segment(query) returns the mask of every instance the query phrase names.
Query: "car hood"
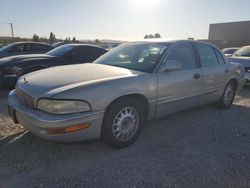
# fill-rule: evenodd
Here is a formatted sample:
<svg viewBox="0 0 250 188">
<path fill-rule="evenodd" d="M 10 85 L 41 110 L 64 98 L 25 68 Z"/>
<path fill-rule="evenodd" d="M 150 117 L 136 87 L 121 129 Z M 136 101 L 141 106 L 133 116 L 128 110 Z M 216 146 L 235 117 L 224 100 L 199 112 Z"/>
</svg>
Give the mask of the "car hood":
<svg viewBox="0 0 250 188">
<path fill-rule="evenodd" d="M 65 91 L 78 87 L 83 87 L 88 86 L 93 84 L 126 77 L 131 77 L 136 76 L 139 74 L 144 74 L 141 72 L 116 67 L 107 65 L 88 63 L 87 64 L 71 65 L 56 67 L 38 71 L 25 75 L 19 79 L 17 85 L 20 89 L 24 90 L 37 99 L 43 97 L 51 97 Z"/>
<path fill-rule="evenodd" d="M 17 63 L 22 62 L 27 60 L 31 61 L 29 60 L 38 60 L 49 59 L 54 58 L 56 57 L 45 54 L 30 54 L 28 55 L 18 55 L 9 57 L 1 58 L 0 61 L 0 65 L 6 64 L 9 63 Z"/>
<path fill-rule="evenodd" d="M 229 61 L 233 63 L 239 63 L 243 65 L 245 67 L 250 67 L 250 58 L 248 57 L 231 57 L 233 58 L 229 58 Z"/>
</svg>

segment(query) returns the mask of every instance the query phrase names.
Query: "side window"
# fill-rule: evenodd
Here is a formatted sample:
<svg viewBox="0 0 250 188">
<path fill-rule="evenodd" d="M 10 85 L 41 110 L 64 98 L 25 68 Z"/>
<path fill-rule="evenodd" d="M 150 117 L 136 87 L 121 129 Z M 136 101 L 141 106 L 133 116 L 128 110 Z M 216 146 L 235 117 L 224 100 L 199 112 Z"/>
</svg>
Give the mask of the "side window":
<svg viewBox="0 0 250 188">
<path fill-rule="evenodd" d="M 200 56 L 201 62 L 203 67 L 209 67 L 218 65 L 218 63 L 216 55 L 213 49 L 213 48 L 208 45 L 204 44 L 197 44 L 197 48 Z"/>
<path fill-rule="evenodd" d="M 98 57 L 99 57 L 105 54 L 106 52 L 107 54 L 107 50 L 103 49 L 98 49 L 97 52 Z"/>
<path fill-rule="evenodd" d="M 172 60 L 177 61 L 181 63 L 182 67 L 183 70 L 194 69 L 196 68 L 196 60 L 192 44 L 190 43 L 186 43 L 184 44 L 180 44 L 175 46 L 171 51 L 167 58 L 167 62 L 168 60 Z"/>
<path fill-rule="evenodd" d="M 220 52 L 216 49 L 213 50 L 215 51 L 218 61 L 218 62 L 220 65 L 225 64 L 224 58 L 223 57 Z"/>
<path fill-rule="evenodd" d="M 32 45 L 30 44 L 25 44 L 25 50 L 23 51 L 30 52 L 31 51 Z"/>
<path fill-rule="evenodd" d="M 82 60 L 86 62 L 91 62 L 95 60 L 99 57 L 104 54 L 103 50 L 99 51 L 101 50 L 98 48 L 93 47 L 89 46 L 83 46 L 78 49 L 78 59 Z"/>
<path fill-rule="evenodd" d="M 45 45 L 35 44 L 32 45 L 30 50 L 35 52 L 39 52 L 48 51 L 49 49 L 49 47 Z"/>
<path fill-rule="evenodd" d="M 15 52 L 24 52 L 25 50 L 25 45 L 23 44 L 18 44 L 15 48 Z"/>
</svg>

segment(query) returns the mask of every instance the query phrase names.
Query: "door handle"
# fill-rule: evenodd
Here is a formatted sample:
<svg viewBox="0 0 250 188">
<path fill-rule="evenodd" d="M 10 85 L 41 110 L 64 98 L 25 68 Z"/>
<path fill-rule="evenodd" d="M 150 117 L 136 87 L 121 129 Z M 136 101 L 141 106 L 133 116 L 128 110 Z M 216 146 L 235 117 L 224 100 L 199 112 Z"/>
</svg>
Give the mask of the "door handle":
<svg viewBox="0 0 250 188">
<path fill-rule="evenodd" d="M 195 79 L 199 79 L 201 77 L 200 73 L 197 73 L 193 75 L 194 80 Z"/>
</svg>

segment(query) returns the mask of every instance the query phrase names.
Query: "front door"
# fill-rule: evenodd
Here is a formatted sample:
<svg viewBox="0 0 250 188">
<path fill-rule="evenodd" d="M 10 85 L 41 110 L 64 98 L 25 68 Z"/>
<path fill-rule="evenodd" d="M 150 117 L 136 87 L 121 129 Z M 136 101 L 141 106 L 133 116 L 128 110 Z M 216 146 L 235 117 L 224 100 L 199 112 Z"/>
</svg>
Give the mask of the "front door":
<svg viewBox="0 0 250 188">
<path fill-rule="evenodd" d="M 162 71 L 157 73 L 158 81 L 158 93 L 157 112 L 156 116 L 158 118 L 168 114 L 172 113 L 196 106 L 200 104 L 200 98 L 202 91 L 202 71 L 197 62 L 196 56 L 195 55 L 193 46 L 191 42 L 182 42 L 176 44 L 170 51 L 163 63 L 162 66 L 170 61 L 168 60 L 174 61 L 178 61 L 181 65 L 181 69 L 174 71 Z"/>
</svg>

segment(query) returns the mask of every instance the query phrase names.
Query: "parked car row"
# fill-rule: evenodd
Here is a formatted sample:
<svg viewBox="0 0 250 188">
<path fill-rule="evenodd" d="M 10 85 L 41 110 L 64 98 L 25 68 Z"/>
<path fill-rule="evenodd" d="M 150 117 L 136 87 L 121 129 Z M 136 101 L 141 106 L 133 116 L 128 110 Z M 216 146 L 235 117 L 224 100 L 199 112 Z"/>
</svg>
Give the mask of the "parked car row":
<svg viewBox="0 0 250 188">
<path fill-rule="evenodd" d="M 45 54 L 34 54 L 14 56 L 3 58 L 0 59 L 0 85 L 4 86 L 11 87 L 15 86 L 17 79 L 21 76 L 28 73 L 43 69 L 50 67 L 57 66 L 83 63 L 92 62 L 96 59 L 108 51 L 104 49 L 96 46 L 91 45 L 77 44 L 67 44 L 58 47 L 50 51 Z"/>
<path fill-rule="evenodd" d="M 230 52 L 233 52 L 230 56 L 229 55 L 227 56 L 230 62 L 235 63 L 239 63 L 243 65 L 245 69 L 246 74 L 245 79 L 246 77 L 246 85 L 250 85 L 250 46 L 245 46 L 241 48 L 228 48 L 229 50 L 232 49 L 234 49 Z M 229 51 L 228 51 L 224 49 L 224 53 L 229 53 Z M 234 50 L 235 50 L 234 53 L 233 50 Z"/>
<path fill-rule="evenodd" d="M 99 138 L 114 148 L 122 148 L 134 143 L 142 130 L 145 120 L 157 118 L 173 113 L 215 101 L 220 108 L 227 109 L 232 105 L 235 95 L 245 85 L 245 72 L 243 66 L 237 63 L 230 63 L 218 48 L 207 43 L 190 40 L 148 40 L 123 44 L 106 53 L 104 49 L 97 49 L 92 46 L 92 50 L 100 52 L 95 55 L 103 55 L 92 63 L 62 66 L 54 67 L 24 75 L 18 79 L 15 90 L 11 91 L 8 98 L 9 113 L 15 123 L 19 123 L 35 134 L 43 138 L 56 141 L 69 142 Z M 71 54 L 67 60 L 61 58 L 76 47 L 82 48 L 87 46 L 66 45 L 53 50 L 37 59 L 45 59 L 44 64 L 51 62 L 74 64 Z M 20 61 L 16 66 L 22 70 L 21 62 L 29 58 L 38 61 L 35 56 L 28 57 L 18 56 L 9 61 Z M 85 55 L 90 55 L 91 50 Z M 91 56 L 88 61 L 92 60 Z"/>
<path fill-rule="evenodd" d="M 0 49 L 0 58 L 13 56 L 17 55 L 30 54 L 45 53 L 53 49 L 54 47 L 50 45 L 45 43 L 31 42 L 17 42 L 5 46 Z"/>
</svg>

